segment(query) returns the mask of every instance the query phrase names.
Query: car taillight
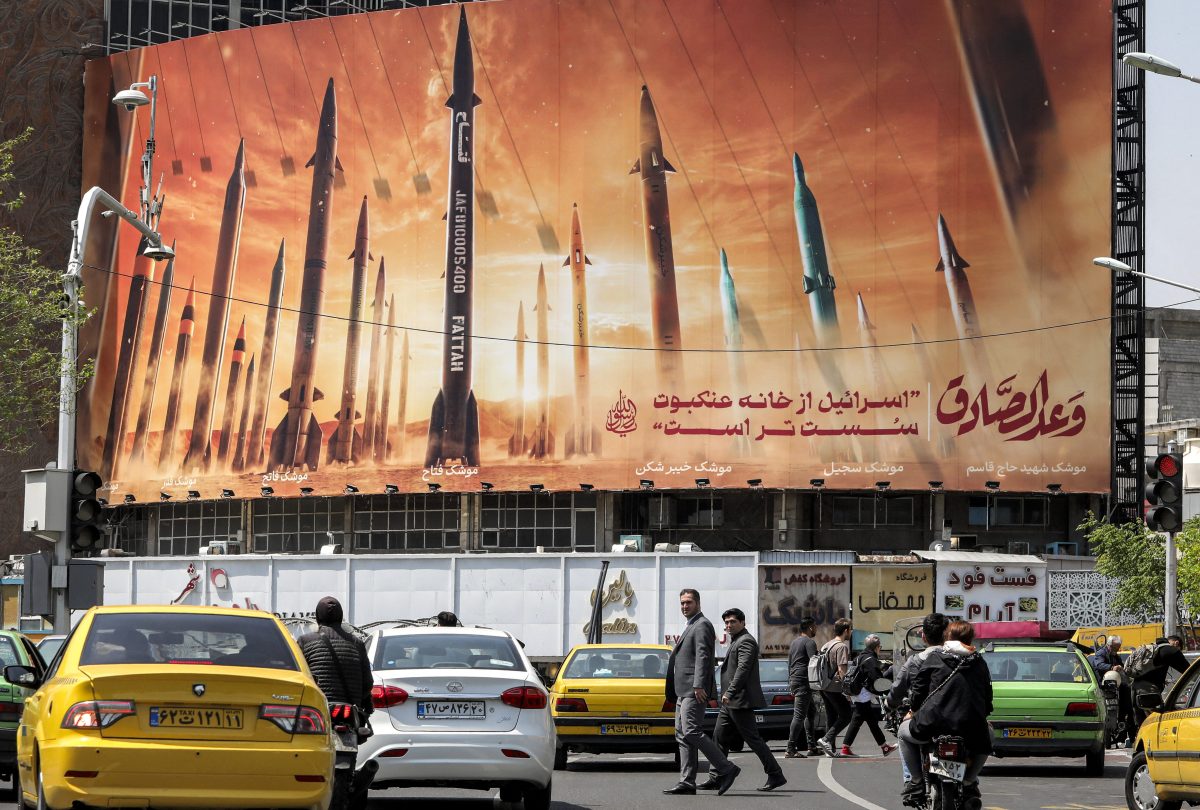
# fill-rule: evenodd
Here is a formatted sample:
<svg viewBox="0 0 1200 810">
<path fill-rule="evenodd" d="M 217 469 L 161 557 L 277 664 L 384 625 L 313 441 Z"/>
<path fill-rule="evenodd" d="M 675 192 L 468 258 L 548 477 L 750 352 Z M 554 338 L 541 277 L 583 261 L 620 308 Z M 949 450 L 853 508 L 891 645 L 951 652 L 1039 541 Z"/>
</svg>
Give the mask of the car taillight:
<svg viewBox="0 0 1200 810">
<path fill-rule="evenodd" d="M 794 695 L 790 694 L 778 694 L 773 697 L 771 701 L 772 705 L 779 705 L 792 704 L 794 701 Z"/>
<path fill-rule="evenodd" d="M 1066 716 L 1097 716 L 1097 704 L 1094 702 L 1072 702 L 1067 705 Z"/>
<path fill-rule="evenodd" d="M 546 693 L 536 687 L 530 686 L 510 688 L 501 694 L 501 701 L 506 705 L 520 709 L 544 709 L 547 705 L 547 698 Z"/>
<path fill-rule="evenodd" d="M 555 703 L 555 709 L 560 712 L 588 712 L 588 707 L 586 702 L 583 698 L 564 697 L 558 697 Z"/>
<path fill-rule="evenodd" d="M 348 704 L 340 704 L 336 703 L 329 706 L 330 712 L 330 721 L 338 731 L 347 730 L 354 717 L 354 707 Z"/>
<path fill-rule="evenodd" d="M 937 745 L 939 759 L 959 760 L 960 756 L 960 745 L 956 742 L 944 742 Z"/>
<path fill-rule="evenodd" d="M 405 703 L 409 696 L 406 690 L 395 686 L 387 685 L 374 685 L 371 690 L 371 697 L 373 708 L 388 708 Z"/>
<path fill-rule="evenodd" d="M 110 726 L 124 717 L 135 714 L 134 701 L 108 700 L 86 701 L 75 704 L 68 709 L 61 724 L 63 728 L 82 729 L 102 729 Z"/>
<path fill-rule="evenodd" d="M 676 711 L 676 701 L 672 700 L 665 700 L 660 711 L 665 712 L 672 712 L 672 713 Z"/>
<path fill-rule="evenodd" d="M 260 708 L 259 717 L 273 723 L 288 734 L 327 734 L 327 729 L 324 717 L 320 711 L 313 707 L 263 704 Z"/>
<path fill-rule="evenodd" d="M 710 699 L 708 702 L 707 707 L 711 709 L 718 709 L 719 707 L 718 701 L 715 699 Z"/>
<path fill-rule="evenodd" d="M 0 702 L 0 722 L 18 722 L 22 713 L 23 707 L 23 703 L 18 703 Z"/>
</svg>

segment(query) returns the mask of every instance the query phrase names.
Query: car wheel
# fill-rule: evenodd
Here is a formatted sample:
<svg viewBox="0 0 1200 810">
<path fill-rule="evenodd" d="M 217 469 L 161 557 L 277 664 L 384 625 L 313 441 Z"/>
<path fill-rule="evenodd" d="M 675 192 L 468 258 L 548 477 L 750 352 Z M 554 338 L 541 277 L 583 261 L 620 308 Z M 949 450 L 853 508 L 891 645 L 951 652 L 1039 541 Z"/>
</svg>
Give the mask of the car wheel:
<svg viewBox="0 0 1200 810">
<path fill-rule="evenodd" d="M 1129 810 L 1179 810 L 1181 802 L 1160 800 L 1157 795 L 1157 790 L 1149 774 L 1147 759 L 1144 751 L 1140 751 L 1133 756 L 1127 771 L 1125 781 L 1125 795 Z"/>
<path fill-rule="evenodd" d="M 524 791 L 523 796 L 523 803 L 525 810 L 549 810 L 551 805 L 552 782 L 548 782 L 544 787 L 527 786 Z"/>
<path fill-rule="evenodd" d="M 1085 772 L 1087 776 L 1096 777 L 1103 775 L 1105 763 L 1105 751 L 1103 748 L 1098 750 L 1089 751 L 1086 756 L 1085 763 Z"/>
<path fill-rule="evenodd" d="M 564 746 L 557 746 L 555 752 L 554 761 L 553 770 L 566 770 L 568 765 L 568 749 Z"/>
</svg>

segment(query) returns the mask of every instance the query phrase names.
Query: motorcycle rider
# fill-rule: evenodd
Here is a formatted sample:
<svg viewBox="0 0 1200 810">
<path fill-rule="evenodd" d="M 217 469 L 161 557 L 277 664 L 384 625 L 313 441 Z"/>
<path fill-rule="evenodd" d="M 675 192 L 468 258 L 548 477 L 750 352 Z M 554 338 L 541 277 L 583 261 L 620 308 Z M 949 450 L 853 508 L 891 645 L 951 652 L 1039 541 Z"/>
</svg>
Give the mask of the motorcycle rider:
<svg viewBox="0 0 1200 810">
<path fill-rule="evenodd" d="M 902 755 L 912 776 L 903 793 L 903 805 L 921 808 L 925 803 L 925 791 L 922 747 L 942 735 L 954 735 L 964 739 L 969 755 L 963 786 L 964 807 L 968 810 L 978 810 L 982 805 L 978 776 L 992 750 L 991 731 L 986 719 L 992 710 L 992 688 L 990 674 L 986 664 L 973 646 L 974 630 L 969 622 L 959 620 L 951 623 L 946 630 L 946 640 L 940 649 L 931 652 L 913 676 L 910 697 L 911 712 L 900 728 L 898 736 Z"/>
<path fill-rule="evenodd" d="M 945 631 L 950 621 L 942 614 L 936 612 L 927 615 L 923 620 L 921 634 L 927 646 L 921 651 L 908 657 L 897 675 L 893 676 L 894 684 L 885 702 L 890 710 L 906 712 L 910 689 L 913 677 L 920 666 L 934 650 L 939 649 L 943 643 Z M 906 786 L 912 780 L 906 761 L 901 757 L 902 778 Z"/>
</svg>

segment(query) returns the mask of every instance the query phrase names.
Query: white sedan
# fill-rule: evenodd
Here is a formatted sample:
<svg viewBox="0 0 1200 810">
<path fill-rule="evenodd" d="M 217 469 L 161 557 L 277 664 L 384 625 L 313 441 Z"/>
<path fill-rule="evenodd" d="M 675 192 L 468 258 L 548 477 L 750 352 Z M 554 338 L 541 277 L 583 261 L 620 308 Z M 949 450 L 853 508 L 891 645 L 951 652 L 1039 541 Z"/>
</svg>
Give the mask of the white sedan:
<svg viewBox="0 0 1200 810">
<path fill-rule="evenodd" d="M 502 801 L 523 800 L 526 810 L 546 810 L 550 805 L 556 734 L 548 706 L 547 694 L 533 665 L 510 633 L 482 628 L 403 628 L 378 630 L 367 643 L 376 685 L 372 688 L 374 735 L 359 748 L 358 766 L 374 760 L 379 766 L 370 788 L 446 787 L 488 790 L 498 787 Z"/>
</svg>

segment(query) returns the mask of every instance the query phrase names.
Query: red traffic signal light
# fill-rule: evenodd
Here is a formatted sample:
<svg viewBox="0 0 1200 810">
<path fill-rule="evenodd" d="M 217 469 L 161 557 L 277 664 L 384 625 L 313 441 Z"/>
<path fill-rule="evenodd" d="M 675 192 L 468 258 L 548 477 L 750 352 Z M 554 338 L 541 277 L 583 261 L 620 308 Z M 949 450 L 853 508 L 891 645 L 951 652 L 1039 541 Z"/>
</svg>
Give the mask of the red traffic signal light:
<svg viewBox="0 0 1200 810">
<path fill-rule="evenodd" d="M 1182 456 L 1177 453 L 1159 453 L 1155 459 L 1146 465 L 1147 481 L 1144 494 L 1148 505 L 1146 512 L 1146 524 L 1153 531 L 1173 532 L 1178 530 L 1183 522 L 1181 498 L 1183 493 L 1183 473 Z"/>
</svg>

